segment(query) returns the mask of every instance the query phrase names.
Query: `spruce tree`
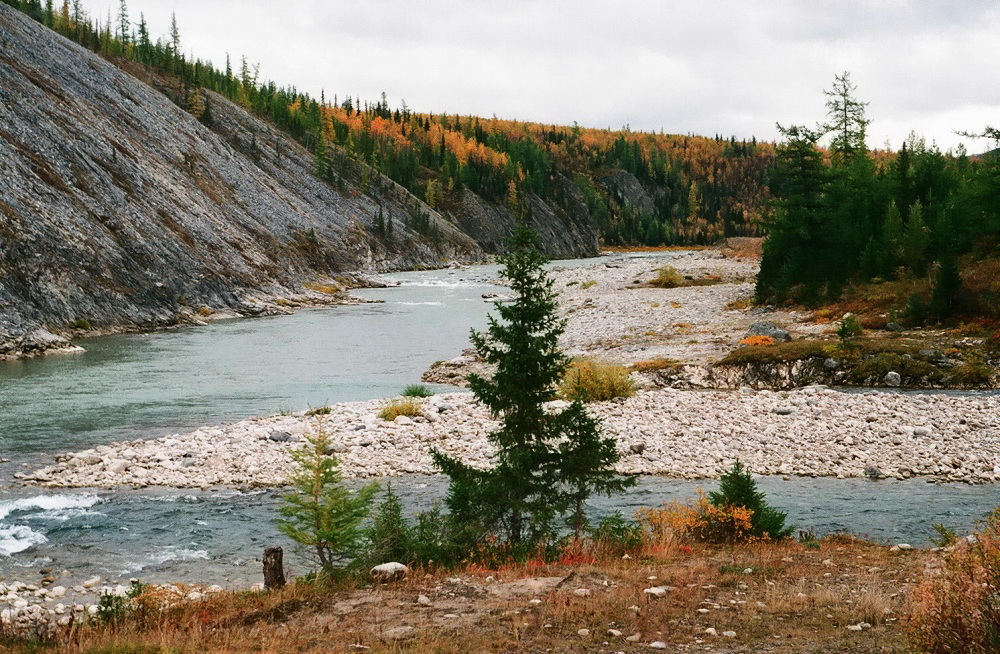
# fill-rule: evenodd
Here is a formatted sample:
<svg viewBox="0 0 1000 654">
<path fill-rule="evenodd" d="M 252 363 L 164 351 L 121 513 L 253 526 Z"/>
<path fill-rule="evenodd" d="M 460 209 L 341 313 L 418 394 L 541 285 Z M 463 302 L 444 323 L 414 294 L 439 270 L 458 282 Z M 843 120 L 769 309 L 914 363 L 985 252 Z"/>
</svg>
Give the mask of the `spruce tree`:
<svg viewBox="0 0 1000 654">
<path fill-rule="evenodd" d="M 468 382 L 473 393 L 502 423 L 488 438 L 496 449 L 495 466 L 482 471 L 437 451 L 433 453 L 436 464 L 451 479 L 446 503 L 453 521 L 463 529 L 469 545 L 490 538 L 521 552 L 554 536 L 556 519 L 574 504 L 582 512 L 583 503 L 592 492 L 611 492 L 626 487 L 629 482 L 616 480 L 610 467 L 619 459 L 613 440 L 600 438 L 598 424 L 586 414 L 582 404 L 576 403 L 560 412 L 546 410 L 545 403 L 553 399 L 556 387 L 563 376 L 569 360 L 557 347 L 566 322 L 558 317 L 554 285 L 544 269 L 545 257 L 537 250 L 535 233 L 519 223 L 507 254 L 500 256 L 501 274 L 514 293 L 513 301 L 495 305 L 499 318 L 491 315 L 486 333 L 472 331 L 472 341 L 479 356 L 497 368 L 491 378 L 471 374 Z M 581 525 L 582 514 L 574 520 Z"/>
<path fill-rule="evenodd" d="M 708 496 L 710 504 L 717 507 L 742 507 L 751 511 L 751 532 L 753 536 L 780 540 L 789 536 L 794 528 L 785 526 L 786 513 L 779 511 L 768 505 L 763 492 L 759 491 L 748 469 L 737 459 L 731 468 L 721 476 L 719 490 L 710 492 Z"/>
<path fill-rule="evenodd" d="M 954 313 L 956 298 L 961 287 L 962 281 L 956 257 L 952 250 L 948 249 L 941 256 L 935 278 L 935 282 L 930 302 L 928 307 L 930 312 L 939 320 L 949 317 Z"/>
<path fill-rule="evenodd" d="M 923 207 L 920 201 L 916 200 L 910 208 L 909 219 L 904 230 L 902 242 L 903 257 L 906 265 L 915 275 L 922 276 L 926 271 L 926 256 L 928 247 L 930 243 L 930 234 L 923 217 Z"/>
</svg>

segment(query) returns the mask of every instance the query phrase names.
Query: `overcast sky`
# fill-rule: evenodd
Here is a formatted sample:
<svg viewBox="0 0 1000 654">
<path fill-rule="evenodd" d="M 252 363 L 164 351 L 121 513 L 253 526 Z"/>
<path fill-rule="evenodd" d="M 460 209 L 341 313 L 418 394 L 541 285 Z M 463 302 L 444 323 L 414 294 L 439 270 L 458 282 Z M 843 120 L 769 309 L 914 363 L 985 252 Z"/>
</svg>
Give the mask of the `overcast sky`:
<svg viewBox="0 0 1000 654">
<path fill-rule="evenodd" d="M 859 98 L 869 102 L 869 147 L 899 146 L 912 129 L 946 149 L 965 141 L 971 153 L 986 150 L 991 143 L 960 138 L 953 132 L 1000 124 L 1000 4 L 994 0 L 782 0 L 776 1 L 528 0 L 128 0 L 130 18 L 135 22 L 144 13 L 154 37 L 168 33 L 171 10 L 176 12 L 184 51 L 223 65 L 228 52 L 236 68 L 242 55 L 260 66 L 261 77 L 315 94 L 350 95 L 375 100 L 384 90 L 395 107 L 403 98 L 413 110 L 504 117 L 552 123 L 644 130 L 776 139 L 775 122 L 813 124 L 825 118 L 823 89 L 830 87 L 835 73 L 850 70 Z M 117 13 L 119 0 L 84 0 L 84 7 L 100 18 Z"/>
</svg>

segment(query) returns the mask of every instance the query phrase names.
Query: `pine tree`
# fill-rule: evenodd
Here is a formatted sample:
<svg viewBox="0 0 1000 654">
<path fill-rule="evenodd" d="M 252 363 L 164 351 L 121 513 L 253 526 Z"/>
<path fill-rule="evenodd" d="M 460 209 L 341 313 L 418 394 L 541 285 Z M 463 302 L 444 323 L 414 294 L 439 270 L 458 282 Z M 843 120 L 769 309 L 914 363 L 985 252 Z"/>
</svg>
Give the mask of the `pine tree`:
<svg viewBox="0 0 1000 654">
<path fill-rule="evenodd" d="M 961 288 L 962 282 L 956 256 L 950 248 L 941 255 L 930 302 L 928 306 L 929 311 L 940 320 L 949 317 L 954 313 L 956 299 Z"/>
<path fill-rule="evenodd" d="M 544 409 L 565 371 L 568 359 L 557 347 L 566 322 L 558 317 L 554 287 L 544 268 L 545 259 L 536 246 L 537 236 L 520 222 L 512 238 L 509 251 L 500 257 L 502 275 L 515 294 L 512 302 L 495 305 L 500 318 L 490 315 L 487 333 L 472 331 L 472 341 L 479 356 L 497 368 L 491 378 L 469 375 L 470 390 L 502 423 L 488 438 L 496 449 L 495 466 L 483 471 L 436 451 L 433 460 L 451 480 L 446 503 L 456 524 L 464 526 L 468 540 L 476 543 L 493 536 L 516 551 L 543 543 L 555 533 L 554 520 L 575 502 L 580 509 L 590 492 L 612 492 L 618 487 L 609 468 L 618 458 L 612 441 L 599 438 L 597 423 L 587 416 L 582 404 L 576 403 L 559 413 Z"/>
<path fill-rule="evenodd" d="M 398 496 L 393 492 L 391 482 L 387 487 L 384 498 L 377 508 L 370 527 L 367 532 L 369 547 L 366 553 L 367 558 L 374 563 L 383 563 L 391 561 L 401 562 L 407 564 L 412 563 L 411 531 L 402 515 L 402 505 Z"/>
<path fill-rule="evenodd" d="M 327 453 L 332 443 L 322 426 L 318 426 L 306 439 L 306 446 L 291 453 L 297 467 L 291 478 L 292 492 L 283 497 L 284 502 L 279 511 L 284 518 L 278 522 L 279 529 L 297 543 L 311 550 L 324 573 L 331 573 L 336 566 L 356 556 L 363 536 L 362 524 L 368 515 L 373 497 L 378 490 L 378 484 L 372 482 L 353 493 L 343 486 L 336 458 Z"/>
<path fill-rule="evenodd" d="M 321 130 L 318 135 L 314 152 L 314 172 L 317 177 L 326 181 L 330 181 L 332 174 L 332 169 L 326 140 L 324 135 Z"/>
<path fill-rule="evenodd" d="M 903 258 L 906 265 L 915 275 L 922 276 L 926 271 L 926 260 L 927 250 L 930 243 L 930 234 L 923 217 L 923 204 L 917 199 L 910 208 L 908 221 L 904 230 L 902 241 Z"/>
<path fill-rule="evenodd" d="M 129 43 L 131 31 L 131 24 L 128 17 L 127 0 L 120 0 L 118 18 L 118 36 L 123 46 L 125 46 Z"/>
<path fill-rule="evenodd" d="M 845 71 L 842 75 L 836 75 L 832 90 L 823 91 L 828 98 L 826 105 L 830 122 L 822 126 L 825 131 L 834 133 L 830 148 L 836 160 L 845 161 L 857 155 L 868 153 L 865 141 L 867 126 L 872 122 L 865 116 L 865 108 L 868 103 L 858 101 L 854 96 L 855 87 L 850 80 L 850 73 Z"/>
</svg>

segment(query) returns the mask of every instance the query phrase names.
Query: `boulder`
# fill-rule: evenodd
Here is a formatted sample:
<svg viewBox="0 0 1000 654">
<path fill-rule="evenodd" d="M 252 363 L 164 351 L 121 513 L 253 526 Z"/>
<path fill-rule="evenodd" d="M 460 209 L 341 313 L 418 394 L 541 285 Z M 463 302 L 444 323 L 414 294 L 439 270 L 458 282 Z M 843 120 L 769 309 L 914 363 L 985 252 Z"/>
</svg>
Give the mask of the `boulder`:
<svg viewBox="0 0 1000 654">
<path fill-rule="evenodd" d="M 901 375 L 897 372 L 891 371 L 886 374 L 884 378 L 884 382 L 886 386 L 895 387 L 899 387 L 901 384 Z"/>
<path fill-rule="evenodd" d="M 787 342 L 792 340 L 789 332 L 772 322 L 768 321 L 760 321 L 752 323 L 745 336 L 751 336 L 758 335 L 771 337 L 777 342 Z"/>
<path fill-rule="evenodd" d="M 398 562 L 388 562 L 373 567 L 370 571 L 370 575 L 375 581 L 388 582 L 395 581 L 403 578 L 408 574 L 409 570 L 407 566 Z"/>
<path fill-rule="evenodd" d="M 269 434 L 268 439 L 274 442 L 289 442 L 292 438 L 291 434 L 285 431 L 274 431 Z"/>
</svg>

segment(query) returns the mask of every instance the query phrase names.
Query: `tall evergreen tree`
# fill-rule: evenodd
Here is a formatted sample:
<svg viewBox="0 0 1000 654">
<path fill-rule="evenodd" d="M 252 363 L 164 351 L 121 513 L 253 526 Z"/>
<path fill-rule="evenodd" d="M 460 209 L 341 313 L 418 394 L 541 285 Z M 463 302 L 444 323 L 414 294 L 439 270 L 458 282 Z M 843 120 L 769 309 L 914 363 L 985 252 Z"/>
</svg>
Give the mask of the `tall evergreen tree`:
<svg viewBox="0 0 1000 654">
<path fill-rule="evenodd" d="M 824 92 L 828 99 L 826 103 L 829 121 L 821 127 L 824 131 L 834 134 L 829 148 L 836 158 L 847 160 L 857 155 L 868 153 L 865 141 L 867 127 L 871 121 L 865 117 L 865 108 L 868 103 L 858 101 L 854 96 L 856 86 L 850 82 L 850 73 L 845 71 L 842 75 L 836 75 L 832 89 Z"/>
<path fill-rule="evenodd" d="M 470 374 L 469 385 L 474 394 L 502 423 L 488 438 L 496 448 L 495 465 L 483 471 L 440 452 L 433 453 L 436 465 L 451 479 L 446 503 L 456 524 L 465 525 L 467 538 L 473 542 L 492 537 L 515 549 L 538 545 L 555 533 L 555 519 L 574 503 L 580 508 L 590 492 L 610 492 L 625 485 L 616 485 L 609 468 L 618 458 L 612 440 L 599 437 L 596 424 L 578 402 L 560 412 L 546 410 L 544 404 L 553 398 L 555 389 L 565 371 L 568 359 L 557 347 L 566 322 L 558 317 L 554 285 L 544 269 L 545 257 L 537 250 L 535 233 L 519 223 L 507 254 L 501 256 L 501 274 L 515 294 L 512 302 L 495 305 L 500 318 L 490 315 L 487 333 L 472 331 L 472 341 L 478 354 L 497 369 L 490 378 Z"/>
</svg>

